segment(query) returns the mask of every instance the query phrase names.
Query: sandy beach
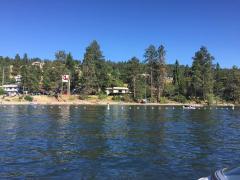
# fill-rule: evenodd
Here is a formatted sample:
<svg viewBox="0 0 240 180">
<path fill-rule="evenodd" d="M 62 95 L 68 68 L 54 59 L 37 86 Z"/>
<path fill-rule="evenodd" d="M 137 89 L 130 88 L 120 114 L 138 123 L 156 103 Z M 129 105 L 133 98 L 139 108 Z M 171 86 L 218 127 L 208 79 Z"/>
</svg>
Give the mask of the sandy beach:
<svg viewBox="0 0 240 180">
<path fill-rule="evenodd" d="M 166 103 L 140 103 L 132 102 L 114 101 L 110 99 L 112 98 L 107 98 L 103 100 L 98 99 L 96 96 L 92 96 L 92 97 L 86 100 L 81 100 L 80 101 L 79 96 L 61 96 L 61 98 L 57 99 L 54 97 L 46 96 L 40 95 L 42 96 L 33 96 L 33 100 L 32 102 L 24 100 L 24 99 L 19 96 L 11 97 L 1 97 L 0 100 L 0 105 L 109 105 L 130 105 L 147 106 L 145 105 L 152 106 L 180 106 L 189 105 L 198 107 L 207 106 L 207 104 L 186 103 L 182 104 L 183 103 L 174 102 L 170 101 Z M 233 104 L 229 103 L 221 103 L 217 104 L 212 105 L 214 106 L 233 106 Z"/>
</svg>

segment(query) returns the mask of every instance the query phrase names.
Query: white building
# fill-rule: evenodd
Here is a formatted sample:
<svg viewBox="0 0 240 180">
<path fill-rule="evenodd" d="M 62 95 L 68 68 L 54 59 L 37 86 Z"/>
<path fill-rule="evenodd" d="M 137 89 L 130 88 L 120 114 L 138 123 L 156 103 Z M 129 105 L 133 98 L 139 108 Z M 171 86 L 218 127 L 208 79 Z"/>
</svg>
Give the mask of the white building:
<svg viewBox="0 0 240 180">
<path fill-rule="evenodd" d="M 39 66 L 40 68 L 41 69 L 42 69 L 45 63 L 44 62 L 34 61 L 36 62 L 32 62 L 32 66 Z"/>
<path fill-rule="evenodd" d="M 20 75 L 16 75 L 18 76 L 14 76 L 14 78 L 16 82 L 17 83 L 21 83 L 21 80 L 22 76 Z"/>
<path fill-rule="evenodd" d="M 19 90 L 19 86 L 16 84 L 10 84 L 6 85 L 0 86 L 5 92 L 7 94 L 10 96 L 14 96 L 18 94 Z"/>
<path fill-rule="evenodd" d="M 130 93 L 129 92 L 129 89 L 125 87 L 109 87 L 111 88 L 106 88 L 106 91 L 105 91 L 107 95 L 111 95 L 109 94 L 113 95 L 126 94 Z"/>
</svg>

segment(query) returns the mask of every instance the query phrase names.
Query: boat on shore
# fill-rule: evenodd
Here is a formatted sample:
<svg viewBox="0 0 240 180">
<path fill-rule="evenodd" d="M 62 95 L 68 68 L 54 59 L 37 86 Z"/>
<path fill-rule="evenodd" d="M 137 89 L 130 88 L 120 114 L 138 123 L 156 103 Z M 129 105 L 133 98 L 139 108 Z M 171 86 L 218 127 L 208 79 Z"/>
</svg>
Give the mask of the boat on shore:
<svg viewBox="0 0 240 180">
<path fill-rule="evenodd" d="M 193 110 L 197 108 L 196 107 L 191 105 L 185 105 L 184 104 L 183 109 L 189 109 Z"/>
</svg>

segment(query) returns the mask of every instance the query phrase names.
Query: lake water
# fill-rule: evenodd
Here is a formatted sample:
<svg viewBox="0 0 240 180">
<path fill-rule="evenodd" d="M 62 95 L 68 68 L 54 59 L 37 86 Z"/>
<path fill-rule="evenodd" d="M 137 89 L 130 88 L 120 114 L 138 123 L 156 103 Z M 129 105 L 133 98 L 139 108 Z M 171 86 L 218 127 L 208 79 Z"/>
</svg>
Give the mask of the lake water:
<svg viewBox="0 0 240 180">
<path fill-rule="evenodd" d="M 160 107 L 130 106 L 111 106 L 109 111 L 106 106 L 8 106 L 1 105 L 0 110 L 0 178 L 61 179 L 185 179 L 195 179 L 208 175 L 219 168 L 236 166 L 240 165 L 240 112 L 238 108 L 233 109 L 220 108 L 216 109 L 184 110 L 179 107 L 171 108 Z"/>
</svg>

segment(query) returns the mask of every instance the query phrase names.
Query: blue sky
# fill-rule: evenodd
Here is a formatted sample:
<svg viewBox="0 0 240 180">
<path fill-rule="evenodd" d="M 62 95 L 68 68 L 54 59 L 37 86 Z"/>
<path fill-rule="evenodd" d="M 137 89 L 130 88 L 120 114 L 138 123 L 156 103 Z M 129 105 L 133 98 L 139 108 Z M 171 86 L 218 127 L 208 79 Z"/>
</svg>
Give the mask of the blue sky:
<svg viewBox="0 0 240 180">
<path fill-rule="evenodd" d="M 86 47 L 94 39 L 98 41 L 105 57 L 112 60 L 117 61 L 130 59 L 133 56 L 143 59 L 144 50 L 151 44 L 158 45 L 162 44 L 166 47 L 167 53 L 167 62 L 172 63 L 177 59 L 183 64 L 191 64 L 193 55 L 202 45 L 207 46 L 210 52 L 216 58 L 215 62 L 219 62 L 224 67 L 230 67 L 234 65 L 240 66 L 239 50 L 240 50 L 240 0 L 144 0 L 1 0 L 0 9 L 0 55 L 14 57 L 16 53 L 23 55 L 26 51 L 30 57 L 36 57 L 52 59 L 56 50 L 62 50 L 69 51 L 73 54 L 74 58 L 82 59 Z"/>
</svg>

